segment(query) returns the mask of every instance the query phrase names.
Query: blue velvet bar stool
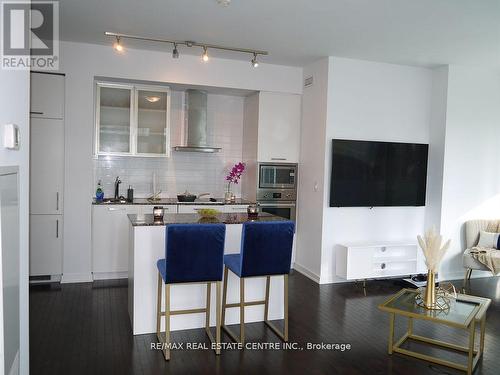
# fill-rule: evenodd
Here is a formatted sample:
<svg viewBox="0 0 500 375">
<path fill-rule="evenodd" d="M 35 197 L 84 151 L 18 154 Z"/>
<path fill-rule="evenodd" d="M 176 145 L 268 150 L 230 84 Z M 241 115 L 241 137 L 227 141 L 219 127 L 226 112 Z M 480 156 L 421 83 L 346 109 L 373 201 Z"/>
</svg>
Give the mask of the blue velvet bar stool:
<svg viewBox="0 0 500 375">
<path fill-rule="evenodd" d="M 205 313 L 206 317 L 205 324 L 205 330 L 212 343 L 217 343 L 215 353 L 220 354 L 221 285 L 223 266 L 223 258 L 225 238 L 225 224 L 171 224 L 166 227 L 165 259 L 161 259 L 157 261 L 158 275 L 157 316 L 157 324 L 156 328 L 158 340 L 164 345 L 163 352 L 166 360 L 170 360 L 170 317 L 173 315 L 186 314 Z M 172 285 L 186 284 L 189 283 L 206 283 L 206 304 L 205 308 L 171 311 L 170 306 L 170 291 Z M 211 283 L 216 283 L 216 328 L 215 341 L 210 329 L 210 311 Z M 162 284 L 165 284 L 165 311 L 161 311 L 162 301 Z M 165 319 L 165 331 L 164 338 L 160 331 L 162 315 Z"/>
<path fill-rule="evenodd" d="M 224 280 L 222 310 L 222 329 L 235 341 L 243 344 L 245 340 L 244 326 L 245 306 L 264 305 L 264 322 L 283 340 L 288 342 L 288 274 L 290 273 L 293 239 L 295 226 L 293 221 L 281 221 L 277 222 L 252 222 L 244 223 L 242 228 L 241 253 L 224 255 Z M 279 275 L 284 276 L 284 331 L 280 332 L 278 328 L 268 320 L 270 281 L 270 277 Z M 251 277 L 266 277 L 265 300 L 245 302 L 244 287 L 245 279 Z M 228 276 L 228 269 L 240 278 L 240 303 L 226 303 Z M 236 308 L 240 308 L 240 336 L 239 340 L 225 325 L 225 316 L 226 308 Z"/>
</svg>

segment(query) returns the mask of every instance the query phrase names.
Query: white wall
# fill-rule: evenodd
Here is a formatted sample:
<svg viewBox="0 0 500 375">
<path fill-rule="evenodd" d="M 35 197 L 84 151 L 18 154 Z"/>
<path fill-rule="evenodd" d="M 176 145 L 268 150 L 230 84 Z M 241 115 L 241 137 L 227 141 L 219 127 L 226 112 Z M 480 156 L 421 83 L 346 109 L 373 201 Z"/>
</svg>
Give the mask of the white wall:
<svg viewBox="0 0 500 375">
<path fill-rule="evenodd" d="M 91 255 L 91 201 L 95 189 L 93 178 L 92 146 L 94 125 L 93 104 L 93 81 L 96 76 L 210 86 L 295 93 L 302 93 L 302 68 L 260 64 L 258 69 L 254 69 L 248 62 L 212 58 L 209 63 L 203 64 L 197 56 L 181 55 L 179 59 L 172 59 L 170 53 L 140 50 L 128 50 L 123 54 L 116 53 L 111 47 L 78 43 L 62 42 L 61 47 L 61 71 L 66 73 L 65 146 L 65 206 L 63 282 L 90 281 Z"/>
<path fill-rule="evenodd" d="M 297 211 L 297 247 L 294 267 L 318 282 L 320 281 L 322 239 L 324 182 L 325 178 L 324 172 L 325 158 L 325 135 L 327 120 L 327 103 L 329 95 L 328 89 L 329 75 L 329 58 L 324 58 L 304 68 L 304 79 L 313 76 L 313 85 L 304 89 L 302 99 L 302 110 L 301 133 L 300 156 L 299 165 Z"/>
<path fill-rule="evenodd" d="M 20 188 L 19 197 L 20 222 L 19 265 L 10 265 L 15 268 L 19 267 L 19 321 L 10 323 L 20 325 L 20 334 L 18 338 L 12 338 L 6 337 L 6 346 L 11 345 L 20 348 L 20 374 L 29 374 L 29 341 L 28 328 L 29 322 L 28 299 L 28 271 L 29 237 L 29 130 L 29 95 L 29 71 L 12 71 L 0 69 L 0 135 L 0 166 L 19 166 L 19 184 Z M 12 123 L 19 125 L 21 145 L 18 151 L 3 149 L 3 124 Z"/>
<path fill-rule="evenodd" d="M 335 250 L 339 244 L 364 241 L 416 240 L 416 236 L 424 231 L 425 207 L 341 208 L 329 208 L 329 197 L 331 166 L 331 138 L 423 143 L 429 143 L 430 99 L 432 72 L 427 69 L 331 57 L 304 69 L 304 78 L 310 70 L 317 71 L 313 87 L 304 89 L 301 155 L 301 169 L 299 199 L 300 206 L 298 227 L 300 228 L 296 263 L 314 272 L 321 283 L 342 281 L 335 276 Z M 318 192 L 313 191 L 315 182 L 319 183 Z"/>
<path fill-rule="evenodd" d="M 326 132 L 324 193 L 323 236 L 321 282 L 339 281 L 335 275 L 335 250 L 339 244 L 354 242 L 416 240 L 416 236 L 424 231 L 425 207 L 333 208 L 329 207 L 329 196 L 331 165 L 331 138 L 418 143 L 429 143 L 430 98 L 432 75 L 429 69 L 340 58 L 330 58 L 330 68 L 327 128 Z"/>
<path fill-rule="evenodd" d="M 498 172 L 500 163 L 500 76 L 498 72 L 451 65 L 449 69 L 447 101 L 446 129 L 442 197 L 441 230 L 444 236 L 452 239 L 452 244 L 442 263 L 440 278 L 456 278 L 463 277 L 462 259 L 463 245 L 463 224 L 466 220 L 481 218 L 500 218 L 500 176 Z"/>
<path fill-rule="evenodd" d="M 211 154 L 180 152 L 172 152 L 171 158 L 139 158 L 103 156 L 94 161 L 94 187 L 101 179 L 106 198 L 114 195 L 114 180 L 118 175 L 122 182 L 120 189 L 120 194 L 126 196 L 126 190 L 130 184 L 134 189 L 134 197 L 142 198 L 151 196 L 153 192 L 153 172 L 157 179 L 157 190 L 162 190 L 161 197 L 173 197 L 187 190 L 195 194 L 210 192 L 213 197 L 223 197 L 227 187 L 225 177 L 234 164 L 242 160 L 243 120 L 243 107 L 244 97 L 228 95 L 207 94 L 207 144 L 223 148 L 220 152 Z M 178 91 L 172 91 L 171 98 L 171 146 L 181 145 L 184 119 L 182 102 L 183 93 Z M 240 185 L 234 185 L 230 188 L 235 195 L 240 196 Z"/>
<path fill-rule="evenodd" d="M 426 229 L 435 227 L 438 232 L 441 228 L 441 213 L 444 160 L 444 147 L 446 132 L 446 118 L 447 104 L 448 82 L 448 66 L 437 68 L 432 70 L 431 110 L 429 136 L 429 159 L 428 168 L 427 199 L 425 213 L 425 225 Z"/>
</svg>

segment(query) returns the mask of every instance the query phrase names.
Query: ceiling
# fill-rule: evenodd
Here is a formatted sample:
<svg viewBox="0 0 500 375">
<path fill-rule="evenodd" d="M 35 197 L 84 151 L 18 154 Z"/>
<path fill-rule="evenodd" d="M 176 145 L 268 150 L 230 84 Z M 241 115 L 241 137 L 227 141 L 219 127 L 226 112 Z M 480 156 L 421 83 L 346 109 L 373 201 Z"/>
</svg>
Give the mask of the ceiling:
<svg viewBox="0 0 500 375">
<path fill-rule="evenodd" d="M 434 66 L 448 63 L 492 67 L 500 67 L 500 0 L 232 0 L 229 6 L 223 7 L 214 0 L 60 0 L 62 40 L 112 45 L 110 40 L 103 35 L 104 31 L 178 40 L 191 40 L 204 43 L 267 50 L 270 55 L 259 59 L 263 62 L 299 66 L 303 66 L 324 56 L 338 56 L 411 65 Z M 172 51 L 169 45 L 123 41 L 128 47 Z M 209 51 L 210 55 L 249 60 L 250 56 L 226 52 Z M 179 53 L 200 54 L 200 49 L 179 47 Z"/>
</svg>

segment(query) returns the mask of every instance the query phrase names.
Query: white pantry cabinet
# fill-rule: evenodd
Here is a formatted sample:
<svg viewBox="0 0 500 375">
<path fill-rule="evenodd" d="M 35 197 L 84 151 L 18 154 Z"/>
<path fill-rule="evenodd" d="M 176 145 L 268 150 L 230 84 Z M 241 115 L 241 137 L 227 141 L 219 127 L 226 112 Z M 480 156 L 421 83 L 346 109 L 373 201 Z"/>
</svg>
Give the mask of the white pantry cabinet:
<svg viewBox="0 0 500 375">
<path fill-rule="evenodd" d="M 301 95 L 267 92 L 259 92 L 258 117 L 258 143 L 257 160 L 260 162 L 278 162 L 297 163 L 299 160 L 300 138 L 301 106 Z"/>
<path fill-rule="evenodd" d="M 64 183 L 64 86 L 65 76 L 60 74 L 38 73 L 32 72 L 31 76 L 30 131 L 30 276 L 53 276 L 62 274 L 63 242 L 63 217 L 64 201 L 63 197 Z"/>
<path fill-rule="evenodd" d="M 31 118 L 30 165 L 30 214 L 63 214 L 64 161 L 64 124 L 63 120 L 53 119 Z"/>
<path fill-rule="evenodd" d="M 30 113 L 32 117 L 40 118 L 63 119 L 64 117 L 64 91 L 65 79 L 64 75 L 59 74 L 47 73 L 31 72 L 31 92 Z"/>
<path fill-rule="evenodd" d="M 30 276 L 60 275 L 62 272 L 62 243 L 63 223 L 61 215 L 30 215 L 30 268 L 29 272 Z"/>
</svg>

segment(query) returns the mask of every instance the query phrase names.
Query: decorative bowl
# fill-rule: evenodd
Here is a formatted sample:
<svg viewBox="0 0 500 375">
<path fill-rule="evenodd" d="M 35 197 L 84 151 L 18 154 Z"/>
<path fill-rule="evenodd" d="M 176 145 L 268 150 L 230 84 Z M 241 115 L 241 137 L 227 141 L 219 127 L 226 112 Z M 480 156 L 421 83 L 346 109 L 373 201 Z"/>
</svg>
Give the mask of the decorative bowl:
<svg viewBox="0 0 500 375">
<path fill-rule="evenodd" d="M 201 208 L 203 209 L 198 209 L 196 210 L 199 215 L 203 218 L 216 218 L 221 212 L 215 209 L 209 208 Z"/>
</svg>

